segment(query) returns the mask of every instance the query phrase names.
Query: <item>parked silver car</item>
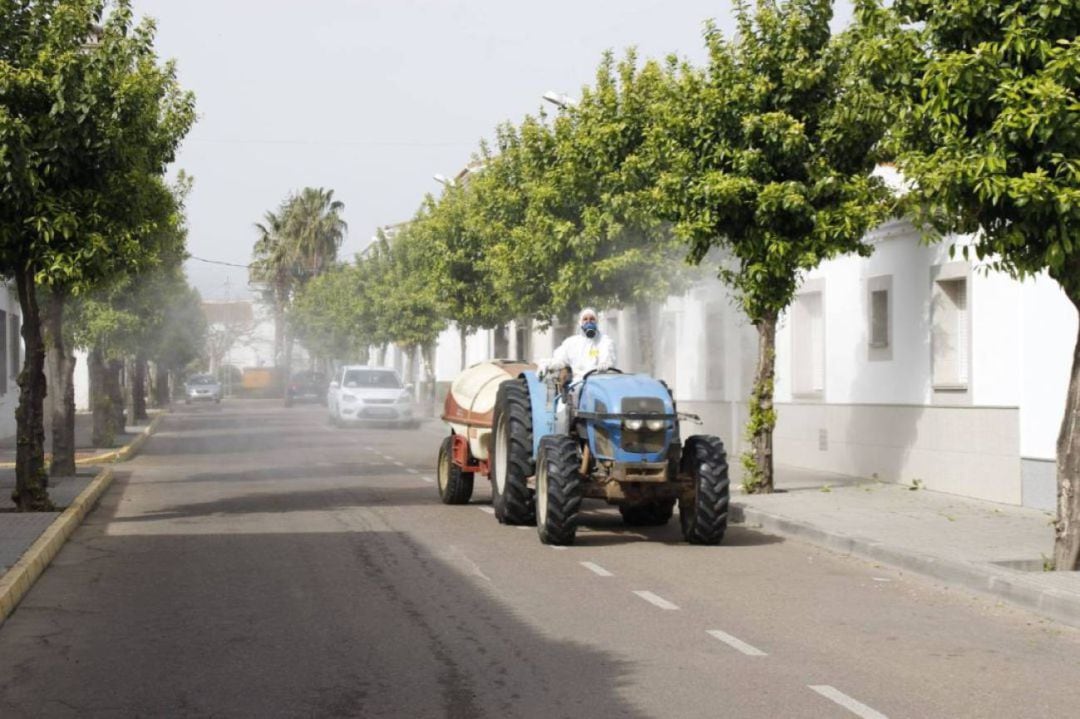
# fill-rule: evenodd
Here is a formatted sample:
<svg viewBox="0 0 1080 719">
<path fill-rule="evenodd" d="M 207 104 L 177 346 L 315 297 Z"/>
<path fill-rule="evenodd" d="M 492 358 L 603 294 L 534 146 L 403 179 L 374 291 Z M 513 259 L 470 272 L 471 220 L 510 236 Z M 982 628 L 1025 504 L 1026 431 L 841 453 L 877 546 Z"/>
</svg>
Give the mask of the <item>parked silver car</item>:
<svg viewBox="0 0 1080 719">
<path fill-rule="evenodd" d="M 392 369 L 354 365 L 342 367 L 330 384 L 327 394 L 327 402 L 331 423 L 338 424 L 367 421 L 416 427 L 419 423 L 414 414 L 412 387 L 404 386 L 397 374 Z"/>
<path fill-rule="evenodd" d="M 222 397 L 222 385 L 210 374 L 198 374 L 189 377 L 185 384 L 185 403 L 189 404 L 193 401 L 213 401 L 220 404 Z"/>
</svg>

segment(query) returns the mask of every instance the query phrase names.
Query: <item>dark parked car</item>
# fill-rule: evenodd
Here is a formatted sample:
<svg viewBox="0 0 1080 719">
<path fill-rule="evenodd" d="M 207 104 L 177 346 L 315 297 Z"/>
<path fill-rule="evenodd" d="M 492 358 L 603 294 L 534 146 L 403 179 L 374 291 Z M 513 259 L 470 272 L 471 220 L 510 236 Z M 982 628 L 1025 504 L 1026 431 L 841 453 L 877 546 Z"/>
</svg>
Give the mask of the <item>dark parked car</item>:
<svg viewBox="0 0 1080 719">
<path fill-rule="evenodd" d="M 328 382 L 324 373 L 313 371 L 302 371 L 294 375 L 287 388 L 286 405 L 290 406 L 295 402 L 316 401 L 325 405 Z"/>
</svg>

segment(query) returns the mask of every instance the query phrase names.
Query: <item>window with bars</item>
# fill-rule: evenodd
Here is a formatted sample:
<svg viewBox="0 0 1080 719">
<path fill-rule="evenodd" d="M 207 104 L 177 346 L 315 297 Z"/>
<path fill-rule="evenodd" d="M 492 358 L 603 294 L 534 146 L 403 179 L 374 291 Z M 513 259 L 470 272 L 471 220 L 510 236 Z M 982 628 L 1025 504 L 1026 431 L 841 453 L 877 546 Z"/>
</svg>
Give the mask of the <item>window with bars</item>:
<svg viewBox="0 0 1080 719">
<path fill-rule="evenodd" d="M 825 345 L 823 307 L 823 291 L 809 291 L 800 293 L 793 304 L 791 314 L 792 332 L 793 390 L 796 395 L 809 396 L 821 396 L 824 391 Z"/>
<path fill-rule="evenodd" d="M 969 318 L 967 278 L 950 278 L 935 280 L 933 287 L 932 310 L 932 379 L 935 389 L 967 389 L 969 374 Z"/>
</svg>

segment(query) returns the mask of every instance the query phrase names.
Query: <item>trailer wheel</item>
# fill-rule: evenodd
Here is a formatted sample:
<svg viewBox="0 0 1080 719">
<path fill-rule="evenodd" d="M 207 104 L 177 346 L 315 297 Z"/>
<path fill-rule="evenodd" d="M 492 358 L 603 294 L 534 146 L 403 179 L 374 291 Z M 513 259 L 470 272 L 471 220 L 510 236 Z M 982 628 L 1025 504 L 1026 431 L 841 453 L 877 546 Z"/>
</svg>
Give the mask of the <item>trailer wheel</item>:
<svg viewBox="0 0 1080 719">
<path fill-rule="evenodd" d="M 575 539 L 579 512 L 584 489 L 579 470 L 581 458 L 577 443 L 567 435 L 545 436 L 541 441 L 537 462 L 536 519 L 541 543 L 555 545 L 571 545 Z"/>
<path fill-rule="evenodd" d="M 682 473 L 692 481 L 693 497 L 680 499 L 680 521 L 684 538 L 691 544 L 714 545 L 721 543 L 726 530 L 729 500 L 729 489 L 728 466 L 724 446 L 721 440 L 715 436 L 700 435 L 690 437 L 685 443 L 682 461 Z"/>
<path fill-rule="evenodd" d="M 441 444 L 438 456 L 437 474 L 439 497 L 444 504 L 455 505 L 468 503 L 472 495 L 474 483 L 474 474 L 470 472 L 464 472 L 452 461 L 452 436 L 447 436 Z"/>
<path fill-rule="evenodd" d="M 619 510 L 626 525 L 631 526 L 665 526 L 673 516 L 675 499 L 664 499 L 643 504 L 627 506 L 620 505 Z"/>
<path fill-rule="evenodd" d="M 533 491 L 527 486 L 527 478 L 535 473 L 535 465 L 532 455 L 533 440 L 531 406 L 526 380 L 520 378 L 503 382 L 498 389 L 493 416 L 494 438 L 492 449 L 491 480 L 493 503 L 496 518 L 502 523 L 510 525 L 526 525 L 535 523 L 535 499 Z"/>
</svg>

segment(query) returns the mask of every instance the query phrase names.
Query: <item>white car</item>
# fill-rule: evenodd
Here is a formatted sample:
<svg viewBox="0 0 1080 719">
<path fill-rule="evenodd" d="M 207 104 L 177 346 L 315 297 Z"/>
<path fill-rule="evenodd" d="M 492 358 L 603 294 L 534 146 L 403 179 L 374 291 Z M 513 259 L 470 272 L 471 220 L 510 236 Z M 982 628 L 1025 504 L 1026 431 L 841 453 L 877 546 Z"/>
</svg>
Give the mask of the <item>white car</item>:
<svg viewBox="0 0 1080 719">
<path fill-rule="evenodd" d="M 341 368 L 330 384 L 327 394 L 327 403 L 331 422 L 337 425 L 366 421 L 414 427 L 420 425 L 414 414 L 412 388 L 403 384 L 395 371 L 386 368 L 352 365 Z"/>
</svg>

